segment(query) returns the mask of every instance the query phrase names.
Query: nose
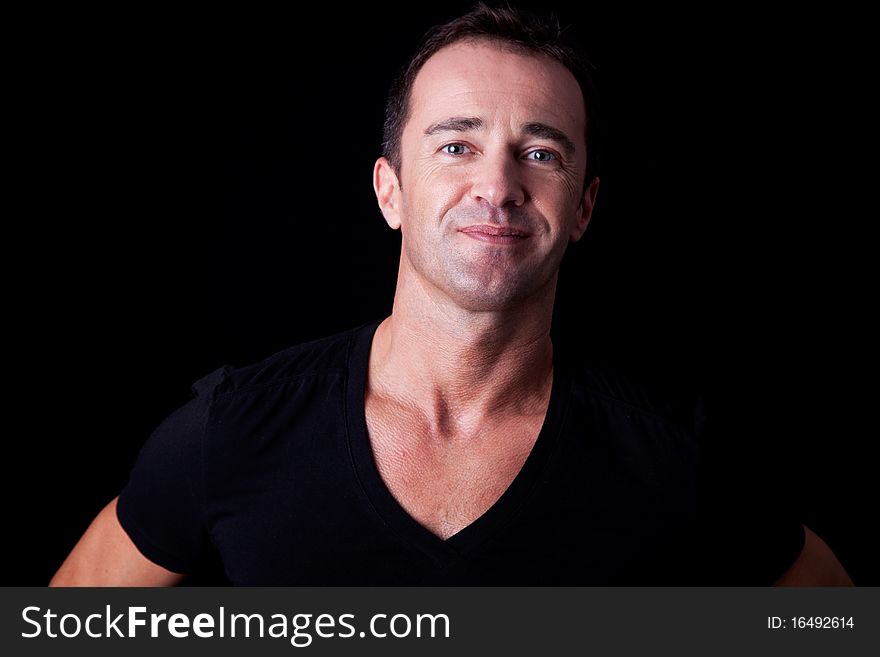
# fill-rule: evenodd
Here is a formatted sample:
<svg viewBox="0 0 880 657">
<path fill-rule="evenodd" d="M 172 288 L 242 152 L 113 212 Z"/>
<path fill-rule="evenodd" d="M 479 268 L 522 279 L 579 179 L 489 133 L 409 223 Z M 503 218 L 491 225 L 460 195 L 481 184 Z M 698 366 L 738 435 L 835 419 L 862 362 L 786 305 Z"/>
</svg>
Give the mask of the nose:
<svg viewBox="0 0 880 657">
<path fill-rule="evenodd" d="M 495 153 L 493 154 L 484 154 L 476 165 L 471 188 L 471 193 L 475 199 L 486 201 L 491 205 L 500 208 L 510 204 L 518 207 L 524 203 L 526 195 L 516 158 L 508 153 Z"/>
</svg>

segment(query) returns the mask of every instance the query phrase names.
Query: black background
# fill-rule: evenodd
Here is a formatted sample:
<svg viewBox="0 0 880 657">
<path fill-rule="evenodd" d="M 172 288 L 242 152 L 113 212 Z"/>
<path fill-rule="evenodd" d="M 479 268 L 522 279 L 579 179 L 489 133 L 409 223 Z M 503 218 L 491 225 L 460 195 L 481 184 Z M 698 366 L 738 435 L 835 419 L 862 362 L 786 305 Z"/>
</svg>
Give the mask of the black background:
<svg viewBox="0 0 880 657">
<path fill-rule="evenodd" d="M 21 18 L 7 101 L 17 117 L 7 123 L 15 144 L 6 235 L 10 382 L 18 394 L 11 398 L 5 484 L 9 511 L 5 584 L 41 585 L 47 581 L 98 510 L 120 491 L 141 444 L 164 416 L 188 399 L 191 382 L 222 364 L 244 365 L 296 343 L 349 328 L 390 312 L 400 242 L 377 211 L 370 172 L 379 152 L 385 95 L 392 78 L 426 28 L 470 5 L 451 2 L 407 9 L 314 7 L 300 14 L 71 13 Z M 604 167 L 596 211 L 589 230 L 564 263 L 554 328 L 558 340 L 578 344 L 590 357 L 675 389 L 699 392 L 731 423 L 726 450 L 776 481 L 780 511 L 796 514 L 831 545 L 858 584 L 877 584 L 872 445 L 876 433 L 864 419 L 872 401 L 868 316 L 876 295 L 867 291 L 869 260 L 857 190 L 864 180 L 851 163 L 859 147 L 852 61 L 836 43 L 858 40 L 824 18 L 729 9 L 709 14 L 665 8 L 645 13 L 583 3 L 557 12 L 581 40 L 595 65 L 604 100 Z"/>
</svg>

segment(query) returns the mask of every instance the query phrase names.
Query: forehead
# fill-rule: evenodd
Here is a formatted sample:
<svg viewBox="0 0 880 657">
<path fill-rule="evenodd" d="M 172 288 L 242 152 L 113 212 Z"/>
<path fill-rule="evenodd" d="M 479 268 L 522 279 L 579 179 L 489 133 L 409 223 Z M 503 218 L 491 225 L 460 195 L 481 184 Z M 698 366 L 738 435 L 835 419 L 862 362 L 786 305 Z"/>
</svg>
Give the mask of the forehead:
<svg viewBox="0 0 880 657">
<path fill-rule="evenodd" d="M 487 41 L 455 43 L 440 50 L 427 60 L 415 78 L 410 97 L 410 116 L 407 127 L 420 132 L 433 123 L 454 116 L 477 116 L 487 121 L 507 116 L 512 120 L 544 122 L 571 133 L 572 139 L 584 134 L 586 115 L 582 93 L 574 75 L 560 63 L 545 55 L 511 52 Z"/>
</svg>

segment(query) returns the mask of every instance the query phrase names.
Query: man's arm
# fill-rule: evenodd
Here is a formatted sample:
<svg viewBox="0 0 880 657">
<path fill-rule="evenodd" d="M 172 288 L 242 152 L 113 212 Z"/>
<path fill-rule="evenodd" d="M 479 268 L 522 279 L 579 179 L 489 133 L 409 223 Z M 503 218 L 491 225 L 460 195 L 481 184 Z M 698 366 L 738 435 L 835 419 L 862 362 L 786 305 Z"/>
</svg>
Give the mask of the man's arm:
<svg viewBox="0 0 880 657">
<path fill-rule="evenodd" d="M 107 505 L 98 515 L 51 580 L 49 586 L 171 586 L 179 582 L 184 576 L 165 569 L 143 556 L 119 524 L 116 513 L 117 497 Z"/>
<path fill-rule="evenodd" d="M 805 525 L 805 542 L 801 554 L 791 567 L 775 582 L 775 586 L 853 586 L 853 582 L 828 545 Z"/>
</svg>

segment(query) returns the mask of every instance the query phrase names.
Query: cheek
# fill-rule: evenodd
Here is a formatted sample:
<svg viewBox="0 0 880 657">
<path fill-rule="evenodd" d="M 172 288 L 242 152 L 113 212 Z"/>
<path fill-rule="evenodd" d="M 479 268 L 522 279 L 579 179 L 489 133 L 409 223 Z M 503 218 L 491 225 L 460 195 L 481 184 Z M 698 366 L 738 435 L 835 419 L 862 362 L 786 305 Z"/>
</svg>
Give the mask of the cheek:
<svg viewBox="0 0 880 657">
<path fill-rule="evenodd" d="M 546 181 L 540 192 L 535 195 L 534 202 L 539 212 L 559 228 L 565 230 L 576 221 L 576 211 L 580 201 L 580 189 L 571 184 L 567 179 L 563 180 Z"/>
<path fill-rule="evenodd" d="M 427 222 L 440 223 L 448 210 L 458 204 L 466 187 L 467 175 L 463 167 L 457 169 L 448 167 L 434 166 L 428 166 L 418 169 L 415 175 L 404 186 L 402 195 L 405 208 L 411 213 L 424 218 Z"/>
<path fill-rule="evenodd" d="M 557 172 L 556 179 L 557 194 L 561 197 L 559 201 L 573 208 L 579 205 L 583 182 L 583 174 L 573 175 L 567 172 Z"/>
</svg>

